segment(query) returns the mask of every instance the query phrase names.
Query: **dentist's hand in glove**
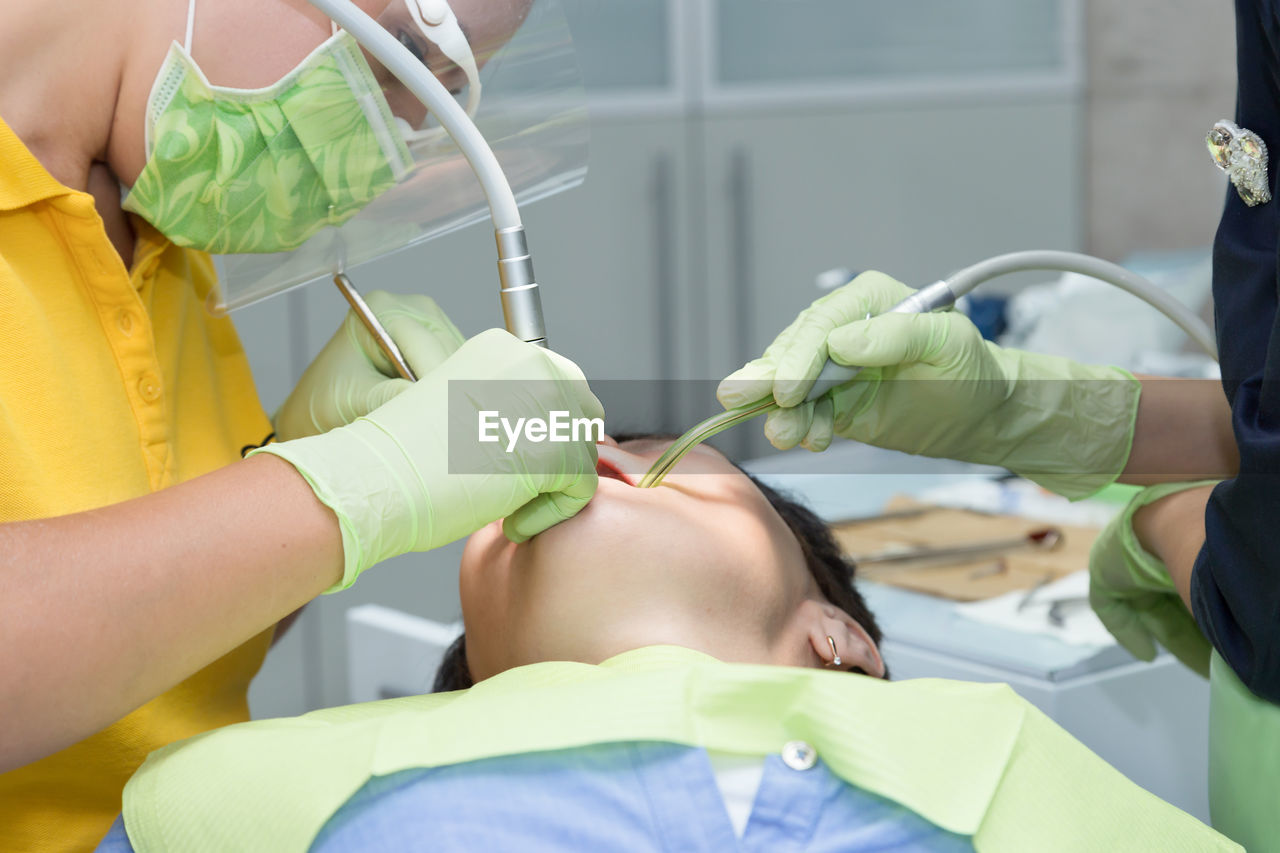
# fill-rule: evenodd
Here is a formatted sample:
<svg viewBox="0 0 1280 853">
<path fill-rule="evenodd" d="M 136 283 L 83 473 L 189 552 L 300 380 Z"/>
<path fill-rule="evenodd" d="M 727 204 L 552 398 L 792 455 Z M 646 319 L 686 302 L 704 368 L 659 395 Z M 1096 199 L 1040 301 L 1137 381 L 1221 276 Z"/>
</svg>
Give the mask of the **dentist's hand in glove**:
<svg viewBox="0 0 1280 853">
<path fill-rule="evenodd" d="M 1137 658 L 1148 661 L 1155 657 L 1157 642 L 1202 676 L 1208 677 L 1211 647 L 1178 592 L 1165 564 L 1144 547 L 1135 531 L 1134 516 L 1139 510 L 1164 498 L 1209 485 L 1203 482 L 1167 484 L 1149 487 L 1138 493 L 1123 511 L 1100 534 L 1090 552 L 1090 603 L 1104 625 L 1121 645 Z"/>
<path fill-rule="evenodd" d="M 253 453 L 270 453 L 285 459 L 302 474 L 320 501 L 332 509 L 339 519 L 344 552 L 344 577 L 335 589 L 348 587 L 368 566 L 405 552 L 429 550 L 461 538 L 502 517 L 508 538 L 520 542 L 577 513 L 592 498 L 597 484 L 595 444 L 589 440 L 570 442 L 517 442 L 509 452 L 507 440 L 482 445 L 476 442 L 481 411 L 492 411 L 514 424 L 518 418 L 548 419 L 555 411 L 570 419 L 604 417 L 603 409 L 575 364 L 557 354 L 519 340 L 495 328 L 473 337 L 441 364 L 368 415 L 326 433 L 270 445 Z"/>
<path fill-rule="evenodd" d="M 1003 466 L 1068 497 L 1083 497 L 1112 482 L 1124 468 L 1131 446 L 1141 384 L 1124 370 L 1086 366 L 1060 358 L 1004 349 L 986 341 L 965 315 L 952 311 L 920 315 L 883 313 L 915 291 L 882 273 L 868 272 L 811 304 L 758 358 L 724 379 L 717 392 L 726 409 L 772 397 L 783 408 L 769 415 L 765 434 L 777 448 L 826 449 L 834 435 L 909 453 Z M 807 404 L 804 399 L 828 357 L 841 364 L 865 367 L 854 380 Z"/>
<path fill-rule="evenodd" d="M 357 315 L 349 310 L 338 330 L 312 362 L 273 419 L 277 438 L 284 441 L 321 433 L 346 424 L 370 412 L 409 387 L 411 383 L 401 378 Z M 374 290 L 365 296 L 368 304 L 393 339 L 419 378 L 441 364 L 463 344 L 464 337 L 434 301 L 425 295 L 396 295 Z"/>
</svg>

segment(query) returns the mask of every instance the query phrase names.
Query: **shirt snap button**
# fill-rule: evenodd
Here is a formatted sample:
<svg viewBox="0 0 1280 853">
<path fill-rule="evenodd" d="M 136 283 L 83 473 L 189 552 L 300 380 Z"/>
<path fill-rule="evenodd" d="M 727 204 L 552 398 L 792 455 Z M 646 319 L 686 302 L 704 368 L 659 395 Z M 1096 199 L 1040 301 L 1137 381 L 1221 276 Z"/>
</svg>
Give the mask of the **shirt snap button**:
<svg viewBox="0 0 1280 853">
<path fill-rule="evenodd" d="M 161 386 L 159 380 L 153 373 L 147 372 L 142 375 L 139 381 L 138 388 L 140 394 L 145 401 L 149 403 L 155 402 L 161 395 Z"/>
<path fill-rule="evenodd" d="M 134 321 L 131 312 L 126 309 L 122 309 L 119 313 L 117 322 L 119 330 L 127 337 L 131 335 L 134 325 Z"/>
<path fill-rule="evenodd" d="M 818 757 L 815 749 L 806 742 L 797 740 L 789 742 L 783 747 L 781 755 L 785 764 L 792 769 L 799 771 L 808 770 L 815 766 Z"/>
</svg>

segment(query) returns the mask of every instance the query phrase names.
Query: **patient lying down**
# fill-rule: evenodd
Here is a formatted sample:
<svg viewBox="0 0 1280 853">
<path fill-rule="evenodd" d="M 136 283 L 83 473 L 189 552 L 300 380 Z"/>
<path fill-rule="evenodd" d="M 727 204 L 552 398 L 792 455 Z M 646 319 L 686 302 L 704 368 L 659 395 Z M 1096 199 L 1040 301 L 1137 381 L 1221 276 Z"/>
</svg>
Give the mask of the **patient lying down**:
<svg viewBox="0 0 1280 853">
<path fill-rule="evenodd" d="M 460 584 L 465 632 L 446 657 L 436 688 L 459 689 L 513 667 L 551 659 L 596 663 L 639 646 L 671 644 L 701 651 L 719 660 L 823 668 L 840 658 L 839 668 L 881 677 L 886 673 L 877 648 L 882 633 L 853 583 L 853 567 L 842 555 L 825 524 L 803 506 L 749 477 L 715 449 L 705 445 L 695 447 L 657 489 L 633 487 L 671 441 L 652 437 L 625 437 L 599 445 L 600 483 L 594 500 L 577 516 L 517 547 L 505 539 L 497 522 L 470 537 L 462 558 Z"/>
<path fill-rule="evenodd" d="M 450 649 L 435 679 L 436 694 L 317 711 L 296 719 L 256 721 L 213 732 L 154 753 L 125 791 L 125 815 L 99 849 L 365 850 L 836 850 L 1237 849 L 1207 827 L 1136 787 L 1004 686 L 933 680 L 888 683 L 878 646 L 882 634 L 853 583 L 854 572 L 817 516 L 744 474 L 713 448 L 699 446 L 654 490 L 633 487 L 669 442 L 642 436 L 600 445 L 599 491 L 581 514 L 518 546 L 507 541 L 498 522 L 471 536 L 462 558 L 460 584 L 465 633 Z"/>
</svg>

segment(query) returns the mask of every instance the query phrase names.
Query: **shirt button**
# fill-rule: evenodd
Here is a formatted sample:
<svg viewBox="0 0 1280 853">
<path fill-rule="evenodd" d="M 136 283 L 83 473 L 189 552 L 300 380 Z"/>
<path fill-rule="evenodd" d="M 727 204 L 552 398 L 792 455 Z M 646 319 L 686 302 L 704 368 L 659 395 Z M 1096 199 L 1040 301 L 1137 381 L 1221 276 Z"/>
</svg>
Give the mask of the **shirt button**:
<svg viewBox="0 0 1280 853">
<path fill-rule="evenodd" d="M 146 372 L 139 378 L 138 389 L 140 394 L 144 401 L 152 403 L 160 398 L 162 391 L 160 382 L 158 378 L 154 373 Z"/>
<path fill-rule="evenodd" d="M 801 771 L 808 770 L 815 766 L 818 757 L 815 749 L 806 742 L 797 740 L 789 742 L 783 747 L 781 755 L 782 759 L 787 766 L 794 770 Z"/>
<path fill-rule="evenodd" d="M 129 337 L 133 331 L 134 321 L 132 313 L 126 309 L 122 309 L 119 313 L 117 320 L 118 328 L 125 337 Z"/>
</svg>

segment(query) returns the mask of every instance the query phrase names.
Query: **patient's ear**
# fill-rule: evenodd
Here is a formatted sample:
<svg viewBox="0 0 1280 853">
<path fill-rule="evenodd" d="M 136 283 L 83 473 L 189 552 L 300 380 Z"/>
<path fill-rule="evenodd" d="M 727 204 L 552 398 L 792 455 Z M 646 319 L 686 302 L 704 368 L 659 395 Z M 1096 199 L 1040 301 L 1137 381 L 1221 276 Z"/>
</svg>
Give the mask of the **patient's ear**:
<svg viewBox="0 0 1280 853">
<path fill-rule="evenodd" d="M 830 637 L 841 660 L 840 669 L 847 670 L 857 667 L 873 677 L 884 678 L 885 670 L 878 647 L 859 623 L 842 610 L 824 601 L 809 600 L 802 604 L 802 615 L 808 630 L 808 639 L 813 651 L 824 665 L 830 663 L 832 656 Z"/>
</svg>

